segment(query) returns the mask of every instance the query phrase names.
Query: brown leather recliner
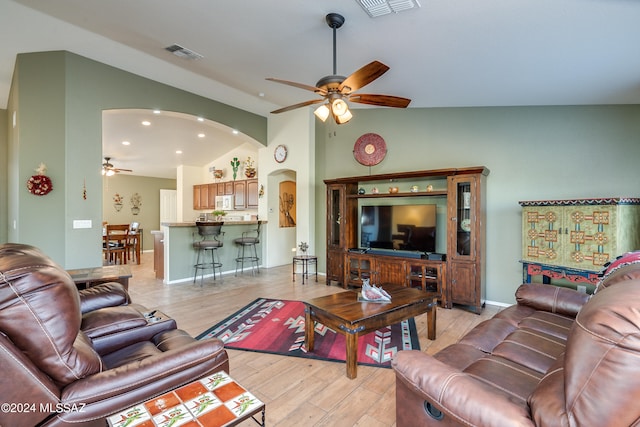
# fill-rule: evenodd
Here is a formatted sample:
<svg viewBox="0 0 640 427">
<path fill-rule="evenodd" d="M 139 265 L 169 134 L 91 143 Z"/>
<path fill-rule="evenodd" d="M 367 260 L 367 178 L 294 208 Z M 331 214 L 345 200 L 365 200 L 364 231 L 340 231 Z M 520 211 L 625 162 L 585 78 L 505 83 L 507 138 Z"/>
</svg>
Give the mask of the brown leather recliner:
<svg viewBox="0 0 640 427">
<path fill-rule="evenodd" d="M 507 308 L 492 318 L 479 324 L 458 342 L 445 348 L 432 356 L 418 351 L 400 351 L 392 363 L 396 373 L 396 423 L 398 427 L 439 426 L 623 426 L 640 425 L 640 293 L 640 251 L 620 257 L 608 267 L 596 292 L 591 298 L 574 290 L 539 284 L 526 284 L 519 287 L 516 293 L 517 304 Z"/>
<path fill-rule="evenodd" d="M 198 341 L 176 327 L 174 320 L 165 318 L 148 322 L 148 310 L 130 303 L 128 293 L 118 284 L 105 284 L 79 293 L 69 274 L 34 247 L 20 244 L 0 244 L 0 367 L 0 401 L 4 404 L 0 416 L 0 426 L 106 426 L 106 417 L 187 383 L 221 370 L 229 371 L 228 357 L 222 342 L 216 339 Z"/>
</svg>

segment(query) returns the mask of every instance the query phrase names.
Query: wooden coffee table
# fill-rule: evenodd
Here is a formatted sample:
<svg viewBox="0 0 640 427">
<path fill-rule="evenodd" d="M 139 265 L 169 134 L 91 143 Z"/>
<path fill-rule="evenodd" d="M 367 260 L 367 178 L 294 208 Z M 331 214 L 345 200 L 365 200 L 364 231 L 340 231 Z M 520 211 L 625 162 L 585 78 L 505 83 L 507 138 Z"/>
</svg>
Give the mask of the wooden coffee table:
<svg viewBox="0 0 640 427">
<path fill-rule="evenodd" d="M 428 338 L 434 341 L 436 328 L 436 307 L 439 294 L 434 292 L 425 292 L 421 290 L 389 284 L 381 286 L 392 296 L 392 301 L 388 303 L 360 302 L 357 297 L 358 291 L 347 291 L 313 299 L 305 302 L 305 342 L 307 351 L 312 352 L 314 347 L 314 335 L 315 321 L 320 323 L 346 336 L 346 373 L 348 378 L 352 379 L 357 377 L 357 349 L 358 337 L 383 327 L 391 325 L 424 313 L 428 313 Z"/>
</svg>

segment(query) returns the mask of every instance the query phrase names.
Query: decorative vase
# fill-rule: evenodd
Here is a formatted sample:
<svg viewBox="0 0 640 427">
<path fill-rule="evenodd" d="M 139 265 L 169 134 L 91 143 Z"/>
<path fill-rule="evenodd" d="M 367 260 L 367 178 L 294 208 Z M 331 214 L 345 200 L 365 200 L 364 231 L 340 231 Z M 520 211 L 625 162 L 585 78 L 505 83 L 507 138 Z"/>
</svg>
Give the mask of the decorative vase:
<svg viewBox="0 0 640 427">
<path fill-rule="evenodd" d="M 214 172 L 214 178 L 220 180 L 224 175 L 224 170 L 220 169 L 216 169 Z"/>
<path fill-rule="evenodd" d="M 248 178 L 253 178 L 255 177 L 257 172 L 255 168 L 249 168 L 245 169 L 245 176 Z"/>
</svg>

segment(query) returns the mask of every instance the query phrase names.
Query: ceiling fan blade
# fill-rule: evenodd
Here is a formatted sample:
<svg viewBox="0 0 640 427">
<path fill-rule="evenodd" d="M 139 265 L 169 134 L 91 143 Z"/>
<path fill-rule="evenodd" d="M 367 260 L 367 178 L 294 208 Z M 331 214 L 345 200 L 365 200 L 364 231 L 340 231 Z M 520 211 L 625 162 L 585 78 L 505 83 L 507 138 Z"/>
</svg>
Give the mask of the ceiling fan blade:
<svg viewBox="0 0 640 427">
<path fill-rule="evenodd" d="M 315 100 L 311 100 L 281 108 L 282 109 L 275 110 L 270 113 L 275 114 L 276 114 L 288 111 L 307 106 L 315 104 L 324 102 L 326 100 L 322 99 L 319 99 Z"/>
<path fill-rule="evenodd" d="M 320 88 L 306 84 L 289 81 L 275 78 L 265 78 L 267 80 L 287 85 L 314 92 L 319 94 L 323 96 L 327 94 L 327 92 Z"/>
<path fill-rule="evenodd" d="M 133 170 L 127 169 L 118 168 L 114 168 L 112 169 L 116 172 L 133 172 Z"/>
<path fill-rule="evenodd" d="M 357 70 L 345 79 L 339 86 L 339 91 L 345 94 L 348 94 L 357 90 L 372 82 L 381 76 L 387 71 L 389 70 L 389 67 L 378 61 L 374 61 Z"/>
<path fill-rule="evenodd" d="M 349 101 L 359 103 L 380 106 L 399 108 L 406 108 L 412 100 L 406 98 L 388 95 L 368 94 L 354 94 L 349 97 Z"/>
</svg>

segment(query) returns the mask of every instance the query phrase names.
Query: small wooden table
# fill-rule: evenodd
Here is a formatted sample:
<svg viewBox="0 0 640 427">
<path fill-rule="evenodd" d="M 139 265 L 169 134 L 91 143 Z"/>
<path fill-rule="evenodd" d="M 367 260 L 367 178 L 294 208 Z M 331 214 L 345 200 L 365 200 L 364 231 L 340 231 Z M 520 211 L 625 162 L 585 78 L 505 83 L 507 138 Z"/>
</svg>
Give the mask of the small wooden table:
<svg viewBox="0 0 640 427">
<path fill-rule="evenodd" d="M 347 291 L 313 299 L 305 302 L 305 344 L 308 352 L 312 352 L 314 347 L 314 336 L 315 322 L 318 322 L 346 336 L 346 373 L 348 378 L 352 379 L 357 377 L 357 349 L 358 337 L 386 326 L 391 325 L 427 312 L 428 330 L 428 338 L 434 341 L 436 333 L 436 310 L 439 294 L 435 292 L 427 292 L 417 289 L 388 284 L 381 287 L 390 294 L 392 301 L 387 303 L 367 302 L 358 302 L 358 291 Z"/>
<path fill-rule="evenodd" d="M 120 283 L 128 290 L 129 279 L 132 275 L 129 265 L 109 265 L 97 267 L 67 270 L 76 285 L 80 288 L 88 288 L 95 285 L 108 282 L 116 282 Z"/>
<path fill-rule="evenodd" d="M 108 418 L 109 426 L 114 427 L 132 426 L 141 427 L 159 427 L 187 425 L 192 426 L 205 426 L 209 427 L 234 426 L 245 420 L 252 418 L 261 426 L 265 427 L 265 404 L 241 386 L 225 372 L 221 371 L 202 379 L 198 380 L 146 402 L 123 411 Z M 257 413 L 261 413 L 261 420 L 254 418 Z"/>
</svg>

